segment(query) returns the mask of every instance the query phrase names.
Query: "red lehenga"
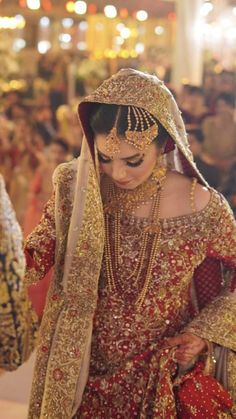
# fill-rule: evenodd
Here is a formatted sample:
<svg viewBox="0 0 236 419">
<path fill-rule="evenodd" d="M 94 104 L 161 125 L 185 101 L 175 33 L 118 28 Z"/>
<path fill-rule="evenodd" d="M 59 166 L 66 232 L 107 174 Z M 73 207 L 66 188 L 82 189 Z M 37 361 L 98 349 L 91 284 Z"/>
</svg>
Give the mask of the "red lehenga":
<svg viewBox="0 0 236 419">
<path fill-rule="evenodd" d="M 90 104 L 99 103 L 130 104 L 148 110 L 168 130 L 173 146 L 168 152 L 168 163 L 177 161 L 180 167 L 170 166 L 173 170 L 177 170 L 207 186 L 194 164 L 178 107 L 163 83 L 153 76 L 149 76 L 131 69 L 125 69 L 105 82 L 80 105 L 80 117 L 86 138 L 83 144 L 79 160 L 60 166 L 54 176 L 54 195 L 46 206 L 40 223 L 27 239 L 26 248 L 28 263 L 26 282 L 31 283 L 41 280 L 55 263 L 55 274 L 50 287 L 39 333 L 37 353 L 29 413 L 29 419 L 71 419 L 74 415 L 78 418 L 130 419 L 137 417 L 141 419 L 174 419 L 180 417 L 174 395 L 173 381 L 176 373 L 176 364 L 171 351 L 163 345 L 163 339 L 187 330 L 227 353 L 227 362 L 216 362 L 223 367 L 227 385 L 221 380 L 236 401 L 236 330 L 235 325 L 236 311 L 235 296 L 232 292 L 236 281 L 229 276 L 224 284 L 220 262 L 236 270 L 236 236 L 235 221 L 227 204 L 220 194 L 211 189 L 211 199 L 204 210 L 174 218 L 161 220 L 162 228 L 157 254 L 150 279 L 149 286 L 141 307 L 137 305 L 137 298 L 144 285 L 149 255 L 142 265 L 143 271 L 138 280 L 131 276 L 136 267 L 136 259 L 140 259 L 141 234 L 148 221 L 121 215 L 120 261 L 115 271 L 116 287 L 111 293 L 108 287 L 108 277 L 103 255 L 106 250 L 105 232 L 109 232 L 111 256 L 114 251 L 113 213 L 104 221 L 104 215 L 92 133 L 89 123 Z M 233 417 L 233 412 L 222 408 L 219 414 L 210 417 L 205 410 L 205 418 Z M 196 419 L 203 418 L 197 412 Z M 221 381 L 220 373 L 216 378 Z"/>
<path fill-rule="evenodd" d="M 134 305 L 143 286 L 143 275 L 141 282 L 137 283 L 131 277 L 140 253 L 141 238 L 143 229 L 150 221 L 124 215 L 121 220 L 121 249 L 120 264 L 116 273 L 117 283 L 117 292 L 110 294 L 106 279 L 106 268 L 104 260 L 100 279 L 98 304 L 94 320 L 89 379 L 86 387 L 81 406 L 77 413 L 76 418 L 169 418 L 176 418 L 177 414 L 173 389 L 173 378 L 176 372 L 176 365 L 173 361 L 169 349 L 162 350 L 163 339 L 179 332 L 187 325 L 198 312 L 197 299 L 205 294 L 208 302 L 217 295 L 221 286 L 221 276 L 215 277 L 218 268 L 212 263 L 212 275 L 208 271 L 204 279 L 201 274 L 201 281 L 209 281 L 202 286 L 196 278 L 192 280 L 195 268 L 208 256 L 235 263 L 225 250 L 230 248 L 231 232 L 218 231 L 214 230 L 221 222 L 218 209 L 221 204 L 221 199 L 217 193 L 212 192 L 210 201 L 206 208 L 198 213 L 169 219 L 162 220 L 162 241 L 153 272 L 153 280 L 140 313 Z M 111 214 L 110 219 L 111 233 L 113 221 Z M 222 240 L 222 247 L 218 245 L 220 236 Z M 194 301 L 193 293 L 197 293 Z"/>
</svg>

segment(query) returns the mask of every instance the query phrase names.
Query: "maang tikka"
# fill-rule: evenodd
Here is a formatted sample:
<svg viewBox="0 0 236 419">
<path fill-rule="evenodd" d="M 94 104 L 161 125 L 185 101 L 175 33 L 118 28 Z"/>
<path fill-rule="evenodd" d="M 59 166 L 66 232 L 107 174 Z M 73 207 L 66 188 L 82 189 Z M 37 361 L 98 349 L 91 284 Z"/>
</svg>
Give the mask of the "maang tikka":
<svg viewBox="0 0 236 419">
<path fill-rule="evenodd" d="M 129 144 L 133 146 L 140 151 L 145 151 L 156 137 L 157 137 L 158 133 L 158 126 L 155 120 L 149 112 L 141 108 L 136 107 L 132 106 L 128 106 L 127 121 L 127 129 L 125 132 L 125 136 L 124 141 Z M 121 108 L 119 107 L 114 125 L 110 132 L 106 138 L 106 150 L 112 158 L 120 152 L 120 139 L 117 132 L 117 122 L 120 115 Z M 134 127 L 132 127 L 132 119 L 134 122 Z"/>
</svg>

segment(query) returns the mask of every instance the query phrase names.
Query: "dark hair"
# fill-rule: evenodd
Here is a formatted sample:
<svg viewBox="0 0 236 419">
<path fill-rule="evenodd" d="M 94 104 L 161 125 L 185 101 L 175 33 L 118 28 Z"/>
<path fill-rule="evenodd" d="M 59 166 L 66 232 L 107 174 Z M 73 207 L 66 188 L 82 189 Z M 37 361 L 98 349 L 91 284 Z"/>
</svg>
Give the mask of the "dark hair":
<svg viewBox="0 0 236 419">
<path fill-rule="evenodd" d="M 235 107 L 235 98 L 233 94 L 227 92 L 223 92 L 217 96 L 216 101 L 218 102 L 220 100 L 224 101 L 227 105 L 233 108 Z"/>
<path fill-rule="evenodd" d="M 202 144 L 204 141 L 204 136 L 202 130 L 198 128 L 194 129 L 191 129 L 187 131 L 188 136 L 189 135 L 193 135 L 196 139 L 198 143 Z"/>
<path fill-rule="evenodd" d="M 93 108 L 90 117 L 90 124 L 94 134 L 102 134 L 107 135 L 114 126 L 115 122 L 116 124 L 117 132 L 120 137 L 125 137 L 125 132 L 128 128 L 128 106 L 123 105 L 105 104 L 97 104 L 93 106 Z M 165 128 L 152 116 L 151 117 L 152 119 L 149 118 L 152 126 L 152 120 L 153 118 L 158 126 L 158 133 L 157 137 L 153 140 L 159 148 L 163 146 L 166 142 L 169 136 L 169 135 Z M 134 129 L 136 122 L 135 117 L 131 111 L 131 129 Z M 144 121 L 144 127 L 145 129 L 149 126 L 146 121 Z M 138 124 L 137 131 L 141 130 L 141 126 Z"/>
<path fill-rule="evenodd" d="M 62 148 L 63 148 L 65 152 L 68 152 L 69 151 L 69 147 L 66 141 L 62 138 L 56 138 L 52 140 L 51 144 L 54 145 L 52 144 L 58 145 Z"/>
<path fill-rule="evenodd" d="M 199 95 L 204 96 L 204 92 L 203 88 L 202 88 L 198 86 L 190 85 L 189 88 L 189 94 L 192 95 Z"/>
</svg>

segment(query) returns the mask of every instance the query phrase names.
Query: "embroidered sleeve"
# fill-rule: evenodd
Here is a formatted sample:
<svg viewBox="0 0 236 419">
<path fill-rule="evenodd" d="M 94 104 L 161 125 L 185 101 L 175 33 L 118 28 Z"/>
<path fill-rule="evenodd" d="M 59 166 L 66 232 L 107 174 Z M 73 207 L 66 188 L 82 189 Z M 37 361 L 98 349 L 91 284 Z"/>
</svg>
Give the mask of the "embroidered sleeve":
<svg viewBox="0 0 236 419">
<path fill-rule="evenodd" d="M 25 244 L 25 252 L 27 264 L 27 268 L 25 278 L 25 282 L 29 285 L 34 283 L 41 279 L 43 279 L 46 274 L 54 264 L 55 252 L 56 233 L 55 226 L 55 218 L 54 214 L 55 210 L 55 194 L 53 194 L 51 198 L 46 205 L 44 209 L 42 217 L 38 225 L 28 237 Z"/>
<path fill-rule="evenodd" d="M 228 286 L 232 293 L 236 288 L 236 222 L 232 211 L 229 206 L 229 205 L 222 195 L 219 194 L 219 212 L 218 216 L 214 219 L 213 223 L 211 236 L 209 241 L 208 250 L 208 256 L 212 258 L 217 259 L 223 262 L 224 266 L 231 268 L 230 284 Z"/>
<path fill-rule="evenodd" d="M 195 319 L 188 325 L 187 329 L 201 337 L 209 340 L 213 342 L 236 351 L 236 294 L 235 290 L 236 280 L 236 224 L 231 210 L 223 197 L 219 195 L 219 200 L 218 213 L 214 214 L 212 222 L 211 231 L 208 248 L 208 257 L 222 261 L 227 266 L 232 268 L 231 284 L 226 286 L 224 291 L 219 295 L 210 303 L 206 307 L 202 309 Z"/>
<path fill-rule="evenodd" d="M 236 270 L 236 222 L 233 214 L 228 204 L 222 196 L 219 196 L 220 200 L 219 205 L 219 213 L 213 221 L 211 236 L 209 241 L 208 250 L 208 256 L 221 260 L 226 265 Z"/>
</svg>

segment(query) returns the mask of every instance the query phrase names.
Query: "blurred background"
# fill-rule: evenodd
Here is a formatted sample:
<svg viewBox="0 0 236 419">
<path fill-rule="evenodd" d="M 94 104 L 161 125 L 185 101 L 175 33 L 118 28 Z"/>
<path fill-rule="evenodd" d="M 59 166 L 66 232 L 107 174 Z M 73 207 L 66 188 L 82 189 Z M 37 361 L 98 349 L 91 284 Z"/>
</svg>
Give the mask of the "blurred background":
<svg viewBox="0 0 236 419">
<path fill-rule="evenodd" d="M 9 194 L 25 236 L 30 233 L 39 220 L 45 203 L 50 196 L 52 189 L 51 177 L 56 165 L 80 155 L 82 134 L 76 111 L 79 101 L 97 87 L 103 80 L 123 67 L 131 67 L 154 74 L 164 80 L 176 98 L 186 125 L 190 144 L 197 165 L 210 184 L 223 193 L 236 214 L 236 119 L 235 110 L 236 88 L 236 0 L 110 0 L 69 1 L 65 0 L 0 0 L 0 172 L 4 177 Z M 0 378 L 0 399 L 1 419 L 25 418 L 32 371 L 32 360 L 15 373 L 4 374 Z M 37 312 L 41 317 L 51 273 L 39 286 L 30 288 L 30 296 Z M 14 406 L 14 402 L 26 403 Z"/>
</svg>

